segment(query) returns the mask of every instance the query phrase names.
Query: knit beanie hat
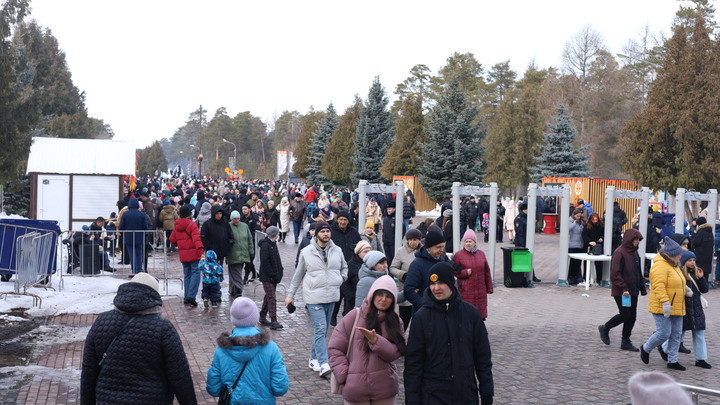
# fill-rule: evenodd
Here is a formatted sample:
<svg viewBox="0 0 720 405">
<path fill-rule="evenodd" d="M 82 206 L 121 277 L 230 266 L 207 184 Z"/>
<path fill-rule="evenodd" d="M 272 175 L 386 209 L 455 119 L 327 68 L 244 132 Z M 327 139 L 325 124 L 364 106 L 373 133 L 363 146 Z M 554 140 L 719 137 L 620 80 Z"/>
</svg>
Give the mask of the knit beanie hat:
<svg viewBox="0 0 720 405">
<path fill-rule="evenodd" d="M 465 233 L 462 239 L 464 241 L 468 239 L 470 239 L 477 243 L 477 237 L 474 231 L 470 229 L 468 229 Z"/>
<path fill-rule="evenodd" d="M 405 236 L 406 241 L 407 240 L 414 239 L 422 239 L 422 233 L 418 230 L 414 228 L 409 230 L 408 230 Z"/>
<path fill-rule="evenodd" d="M 237 327 L 251 327 L 256 325 L 259 320 L 259 312 L 257 306 L 254 301 L 246 297 L 238 297 L 233 302 L 230 310 L 231 320 L 232 324 Z"/>
<path fill-rule="evenodd" d="M 365 224 L 365 228 L 374 228 L 374 221 L 372 219 L 368 219 Z"/>
<path fill-rule="evenodd" d="M 152 276 L 145 272 L 142 272 L 135 275 L 129 282 L 133 282 L 143 284 L 148 286 L 152 288 L 159 293 L 159 284 L 156 278 Z"/>
<path fill-rule="evenodd" d="M 653 371 L 651 372 L 638 372 L 631 377 L 628 382 L 628 388 L 631 398 L 632 405 L 652 405 L 661 404 L 688 405 L 692 403 L 689 397 L 673 378 L 662 372 Z"/>
<path fill-rule="evenodd" d="M 680 267 L 683 267 L 688 260 L 692 259 L 696 259 L 696 255 L 693 252 L 689 251 L 684 251 L 682 254 L 680 261 Z"/>
<path fill-rule="evenodd" d="M 518 209 L 521 211 L 529 209 L 528 208 L 528 204 L 525 202 L 521 202 L 519 205 Z"/>
<path fill-rule="evenodd" d="M 439 281 L 444 283 L 451 287 L 455 287 L 455 282 L 454 271 L 453 266 L 447 262 L 439 262 L 434 265 L 430 268 L 429 275 L 429 282 L 435 282 Z"/>
<path fill-rule="evenodd" d="M 233 210 L 231 213 L 230 217 L 231 221 L 232 219 L 241 218 L 241 214 L 236 210 Z"/>
<path fill-rule="evenodd" d="M 444 237 L 440 232 L 433 230 L 429 230 L 425 238 L 425 246 L 429 248 L 446 242 L 445 238 Z"/>
<path fill-rule="evenodd" d="M 192 211 L 190 208 L 190 207 L 184 205 L 180 208 L 179 213 L 180 218 L 188 218 L 192 215 Z"/>
<path fill-rule="evenodd" d="M 170 200 L 165 200 L 164 203 L 164 205 L 171 205 L 171 204 Z"/>
<path fill-rule="evenodd" d="M 368 267 L 368 268 L 373 269 L 377 264 L 379 262 L 384 259 L 386 260 L 386 259 L 385 255 L 381 252 L 373 250 L 366 254 L 363 260 Z"/>
<path fill-rule="evenodd" d="M 683 251 L 680 245 L 671 238 L 666 236 L 664 239 L 663 251 L 669 256 L 672 257 L 682 255 Z"/>
<path fill-rule="evenodd" d="M 447 209 L 443 212 L 442 216 L 445 217 L 449 218 L 452 217 L 453 213 L 451 209 Z"/>
<path fill-rule="evenodd" d="M 360 240 L 356 245 L 354 249 L 355 254 L 360 254 L 360 252 L 366 248 L 371 248 L 371 245 L 365 240 Z"/>
<path fill-rule="evenodd" d="M 267 236 L 272 239 L 273 238 L 277 237 L 280 231 L 278 227 L 274 226 L 271 226 L 266 229 Z"/>
<path fill-rule="evenodd" d="M 706 218 L 701 216 L 696 219 L 696 223 L 698 226 L 703 225 L 707 223 L 707 219 Z"/>
<path fill-rule="evenodd" d="M 337 217 L 338 218 L 343 217 L 349 220 L 350 220 L 350 213 L 346 210 L 342 210 L 338 212 Z"/>
<path fill-rule="evenodd" d="M 321 231 L 325 229 L 331 230 L 330 229 L 330 227 L 328 223 L 326 222 L 317 222 L 315 226 L 315 233 L 316 235 Z"/>
</svg>

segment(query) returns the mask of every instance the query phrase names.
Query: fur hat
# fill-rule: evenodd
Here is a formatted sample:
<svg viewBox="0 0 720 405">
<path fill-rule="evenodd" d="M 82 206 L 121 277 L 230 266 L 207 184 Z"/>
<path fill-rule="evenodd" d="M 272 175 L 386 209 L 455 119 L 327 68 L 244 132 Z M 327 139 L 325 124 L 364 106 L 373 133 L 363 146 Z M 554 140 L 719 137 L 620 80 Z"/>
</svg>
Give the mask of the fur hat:
<svg viewBox="0 0 720 405">
<path fill-rule="evenodd" d="M 148 286 L 152 288 L 159 293 L 159 284 L 156 278 L 152 276 L 145 272 L 139 272 L 129 281 L 132 282 L 143 284 Z"/>
<path fill-rule="evenodd" d="M 468 239 L 470 239 L 477 243 L 477 237 L 474 231 L 470 229 L 468 229 L 463 236 L 462 240 L 463 242 Z"/>
<path fill-rule="evenodd" d="M 425 238 L 425 246 L 429 248 L 446 242 L 446 241 L 443 235 L 439 232 L 433 229 L 434 230 L 429 230 Z"/>
<path fill-rule="evenodd" d="M 407 240 L 414 239 L 418 239 L 418 240 L 422 239 L 422 233 L 418 230 L 414 228 L 413 229 L 409 229 L 405 235 L 405 239 Z"/>
<path fill-rule="evenodd" d="M 455 285 L 454 269 L 452 265 L 447 262 L 439 262 L 432 266 L 429 271 L 429 282 L 435 282 L 439 281 L 444 283 L 453 288 Z"/>
<path fill-rule="evenodd" d="M 654 405 L 659 404 L 690 405 L 692 402 L 687 394 L 677 383 L 673 378 L 662 372 L 653 371 L 651 372 L 639 372 L 634 374 L 628 381 L 628 388 L 633 405 Z"/>
<path fill-rule="evenodd" d="M 671 238 L 666 236 L 664 239 L 663 251 L 669 256 L 672 257 L 682 255 L 683 251 L 680 245 Z"/>
<path fill-rule="evenodd" d="M 378 263 L 383 260 L 387 260 L 385 256 L 382 252 L 372 250 L 366 254 L 363 260 L 364 262 L 368 267 L 368 268 L 373 269 L 377 264 Z"/>
<path fill-rule="evenodd" d="M 366 248 L 371 248 L 371 245 L 365 240 L 360 240 L 356 245 L 354 249 L 355 254 L 358 254 L 358 256 L 360 252 Z"/>
<path fill-rule="evenodd" d="M 233 302 L 230 310 L 231 320 L 232 324 L 237 327 L 251 327 L 256 325 L 259 320 L 259 312 L 257 306 L 254 301 L 246 297 L 238 297 Z"/>
<path fill-rule="evenodd" d="M 280 232 L 279 228 L 276 226 L 271 226 L 266 229 L 266 233 L 269 238 L 274 238 L 278 236 Z"/>
</svg>

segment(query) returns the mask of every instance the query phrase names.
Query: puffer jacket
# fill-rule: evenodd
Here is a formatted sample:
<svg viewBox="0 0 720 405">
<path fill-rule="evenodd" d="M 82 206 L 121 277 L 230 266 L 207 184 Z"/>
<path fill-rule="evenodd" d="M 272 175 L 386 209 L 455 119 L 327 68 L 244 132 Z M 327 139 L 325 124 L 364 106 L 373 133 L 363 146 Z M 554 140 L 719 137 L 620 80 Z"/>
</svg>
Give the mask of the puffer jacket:
<svg viewBox="0 0 720 405">
<path fill-rule="evenodd" d="M 650 290 L 648 301 L 649 312 L 656 314 L 663 314 L 662 302 L 671 302 L 671 316 L 683 316 L 686 314 L 685 293 L 686 280 L 680 268 L 669 258 L 661 251 L 653 260 L 653 264 L 649 272 Z"/>
<path fill-rule="evenodd" d="M 160 212 L 159 216 L 159 220 L 163 223 L 163 230 L 173 230 L 175 225 L 176 220 L 179 218 L 176 208 L 172 205 L 165 205 Z"/>
<path fill-rule="evenodd" d="M 276 241 L 273 241 L 266 237 L 259 242 L 260 260 L 259 278 L 261 282 L 267 282 L 277 284 L 281 282 L 283 277 L 283 268 Z"/>
<path fill-rule="evenodd" d="M 214 250 L 217 255 L 220 262 L 225 258 L 230 250 L 232 244 L 234 243 L 233 234 L 228 221 L 224 216 L 218 220 L 215 218 L 215 214 L 223 211 L 221 206 L 216 205 L 211 208 L 211 218 L 203 224 L 200 231 L 202 240 L 206 250 Z"/>
<path fill-rule="evenodd" d="M 249 227 L 244 222 L 240 221 L 237 226 L 230 222 L 229 226 L 232 232 L 234 243 L 233 243 L 227 256 L 227 263 L 230 264 L 249 263 L 255 255 L 255 250 L 254 239 Z"/>
<path fill-rule="evenodd" d="M 180 404 L 196 404 L 196 399 L 190 369 L 179 335 L 170 321 L 160 316 L 162 301 L 159 293 L 151 287 L 140 283 L 129 282 L 120 285 L 113 302 L 116 309 L 100 314 L 90 330 L 85 341 L 81 379 L 81 404 L 172 404 L 175 397 Z M 98 364 L 114 338 L 114 343 L 101 368 Z M 125 328 L 126 324 L 134 316 L 134 321 Z"/>
<path fill-rule="evenodd" d="M 359 330 L 354 331 L 352 342 L 348 341 L 355 321 L 358 316 L 357 327 L 367 327 L 366 319 L 371 303 L 373 294 L 379 289 L 390 291 L 394 296 L 397 303 L 397 289 L 391 277 L 387 276 L 377 279 L 362 300 L 362 304 L 359 308 L 355 308 L 345 315 L 334 330 L 328 344 L 329 363 L 338 382 L 345 384 L 343 391 L 343 400 L 351 402 L 358 402 L 375 401 L 395 397 L 399 391 L 399 379 L 396 367 L 394 363 L 401 355 L 396 345 L 385 337 L 388 333 L 383 311 L 378 311 L 378 315 L 381 320 L 381 332 L 375 345 L 367 344 L 370 350 L 366 351 L 363 341 L 367 339 Z M 394 305 L 387 311 L 394 311 Z M 402 320 L 399 325 L 402 331 Z"/>
<path fill-rule="evenodd" d="M 390 274 L 395 277 L 398 283 L 398 289 L 404 292 L 404 288 L 406 276 L 412 262 L 415 258 L 415 253 L 423 246 L 419 244 L 419 249 L 412 249 L 408 244 L 407 239 L 403 239 L 403 245 L 399 248 L 397 250 L 389 269 Z M 405 300 L 398 305 L 402 306 L 408 306 L 412 305 L 409 301 Z"/>
<path fill-rule="evenodd" d="M 474 252 L 470 252 L 463 248 L 453 255 L 452 261 L 460 266 L 461 270 L 455 272 L 457 279 L 457 287 L 464 301 L 469 303 L 478 308 L 483 319 L 488 318 L 487 307 L 487 294 L 492 294 L 493 290 L 492 279 L 489 266 L 485 254 L 477 248 Z M 467 269 L 472 269 L 468 276 Z"/>
<path fill-rule="evenodd" d="M 285 394 L 289 388 L 289 381 L 282 355 L 276 343 L 272 341 L 268 330 L 261 331 L 256 327 L 234 328 L 232 334 L 224 333 L 217 339 L 217 347 L 207 375 L 206 389 L 209 394 L 215 397 L 219 396 L 221 390 L 224 385 L 231 388 L 246 362 L 247 365 L 231 397 L 231 404 L 239 405 L 244 404 L 270 405 L 276 403 L 276 398 Z"/>
<path fill-rule="evenodd" d="M 347 279 L 348 268 L 341 249 L 330 240 L 325 248 L 327 260 L 323 259 L 321 249 L 317 244 L 316 238 L 313 238 L 308 246 L 302 249 L 300 253 L 296 270 L 287 293 L 287 297 L 294 298 L 295 294 L 302 283 L 303 291 L 303 300 L 306 304 L 318 304 L 333 303 L 339 301 L 340 295 L 340 287 L 343 281 Z"/>
<path fill-rule="evenodd" d="M 189 218 L 180 218 L 175 223 L 175 227 L 169 238 L 171 243 L 178 247 L 180 261 L 184 263 L 197 261 L 201 259 L 204 252 L 204 247 L 202 242 L 197 224 Z"/>
<path fill-rule="evenodd" d="M 706 329 L 705 315 L 701 300 L 701 294 L 708 293 L 708 285 L 704 277 L 696 278 L 695 269 L 687 268 L 689 276 L 697 283 L 687 280 L 687 285 L 693 290 L 693 297 L 685 297 L 686 305 L 686 314 L 683 320 L 683 330 L 702 330 Z"/>
</svg>

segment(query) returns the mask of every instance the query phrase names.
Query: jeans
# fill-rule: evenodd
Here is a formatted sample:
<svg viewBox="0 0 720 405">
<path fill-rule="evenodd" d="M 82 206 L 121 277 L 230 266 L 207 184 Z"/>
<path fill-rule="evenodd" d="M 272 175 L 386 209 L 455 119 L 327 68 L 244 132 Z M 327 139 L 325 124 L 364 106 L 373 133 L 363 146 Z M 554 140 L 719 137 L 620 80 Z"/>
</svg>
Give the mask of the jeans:
<svg viewBox="0 0 720 405">
<path fill-rule="evenodd" d="M 649 352 L 660 345 L 667 340 L 668 344 L 666 352 L 668 355 L 668 363 L 674 363 L 678 361 L 678 351 L 681 339 L 683 323 L 683 316 L 671 316 L 666 318 L 661 314 L 652 314 L 656 326 L 656 330 L 642 347 L 645 352 Z"/>
<path fill-rule="evenodd" d="M 404 227 L 404 232 L 402 233 L 406 233 L 409 229 L 410 222 L 409 224 L 410 218 L 405 218 L 403 219 Z"/>
<path fill-rule="evenodd" d="M 184 277 L 184 284 L 185 290 L 184 299 L 195 299 L 199 288 L 200 280 L 199 259 L 198 261 L 188 262 L 182 262 Z"/>
<path fill-rule="evenodd" d="M 130 264 L 134 274 L 139 274 L 137 273 L 143 272 L 144 254 L 144 244 L 134 244 L 132 245 L 125 245 L 126 250 L 130 257 Z"/>
<path fill-rule="evenodd" d="M 704 330 L 692 330 L 692 337 L 694 353 L 696 360 L 707 360 L 707 348 L 705 339 L 704 334 Z M 667 350 L 670 342 L 666 341 L 662 345 L 663 350 L 667 352 Z M 680 341 L 682 342 L 687 331 L 683 331 L 681 337 Z"/>
<path fill-rule="evenodd" d="M 220 303 L 222 299 L 221 298 L 221 288 L 220 283 L 203 283 L 202 292 L 202 300 L 208 299 L 214 303 Z"/>
<path fill-rule="evenodd" d="M 307 304 L 313 325 L 313 338 L 311 354 L 311 359 L 317 359 L 320 364 L 328 363 L 328 357 L 326 341 L 326 336 L 328 329 L 331 315 L 334 309 L 335 303 L 329 303 L 325 304 Z"/>
<path fill-rule="evenodd" d="M 294 237 L 296 244 L 299 240 L 300 232 L 302 228 L 303 224 L 303 221 L 291 221 L 293 222 L 294 233 Z"/>
<path fill-rule="evenodd" d="M 608 331 L 614 327 L 623 324 L 622 335 L 621 334 L 622 339 L 629 339 L 631 335 L 636 319 L 638 299 L 638 296 L 631 296 L 631 307 L 622 307 L 622 296 L 614 296 L 615 301 L 618 308 L 619 313 L 610 319 L 605 325 Z"/>
</svg>

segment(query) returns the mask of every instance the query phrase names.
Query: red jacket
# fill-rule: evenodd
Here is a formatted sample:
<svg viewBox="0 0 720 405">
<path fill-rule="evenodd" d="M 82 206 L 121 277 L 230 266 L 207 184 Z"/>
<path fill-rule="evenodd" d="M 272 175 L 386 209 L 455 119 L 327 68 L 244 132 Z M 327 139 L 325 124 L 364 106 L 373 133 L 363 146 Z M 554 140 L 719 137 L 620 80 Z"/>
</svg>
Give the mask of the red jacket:
<svg viewBox="0 0 720 405">
<path fill-rule="evenodd" d="M 458 279 L 457 286 L 463 301 L 470 303 L 480 311 L 482 318 L 487 319 L 487 294 L 493 293 L 493 288 L 489 265 L 488 265 L 485 254 L 479 249 L 472 253 L 463 248 L 454 254 L 452 261 L 460 266 L 462 270 L 455 273 Z M 468 267 L 472 270 L 470 275 L 467 274 Z"/>
<path fill-rule="evenodd" d="M 189 218 L 183 218 L 176 220 L 174 229 L 168 240 L 179 248 L 179 256 L 181 262 L 191 262 L 200 260 L 204 252 L 204 249 L 197 224 Z"/>
</svg>

